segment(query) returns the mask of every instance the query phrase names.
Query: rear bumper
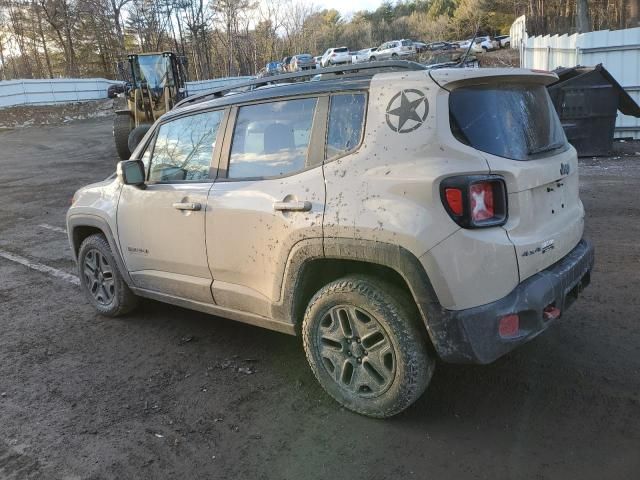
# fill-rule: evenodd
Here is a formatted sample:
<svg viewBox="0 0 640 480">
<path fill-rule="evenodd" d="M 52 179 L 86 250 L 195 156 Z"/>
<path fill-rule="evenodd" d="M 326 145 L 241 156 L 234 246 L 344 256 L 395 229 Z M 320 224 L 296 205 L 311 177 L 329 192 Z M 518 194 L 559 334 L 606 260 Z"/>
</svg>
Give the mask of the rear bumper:
<svg viewBox="0 0 640 480">
<path fill-rule="evenodd" d="M 555 318 L 546 318 L 544 312 L 545 308 L 552 307 L 559 309 L 561 315 L 577 297 L 580 291 L 589 284 L 590 276 L 594 261 L 594 247 L 584 238 L 569 254 L 547 269 L 523 281 L 506 297 L 486 305 L 457 311 L 443 309 L 430 319 L 429 327 L 433 343 L 442 360 L 453 363 L 489 363 L 522 344 L 532 339 L 554 323 Z M 519 314 L 519 330 L 514 336 L 502 337 L 499 332 L 500 318 L 513 314 Z"/>
</svg>

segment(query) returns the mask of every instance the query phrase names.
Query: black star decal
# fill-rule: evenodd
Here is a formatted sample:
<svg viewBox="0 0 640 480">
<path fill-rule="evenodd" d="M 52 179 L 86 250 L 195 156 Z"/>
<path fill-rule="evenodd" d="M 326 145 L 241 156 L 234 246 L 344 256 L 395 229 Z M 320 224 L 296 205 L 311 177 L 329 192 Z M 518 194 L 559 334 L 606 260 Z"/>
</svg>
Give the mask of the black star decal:
<svg viewBox="0 0 640 480">
<path fill-rule="evenodd" d="M 394 115 L 399 117 L 397 130 L 401 130 L 407 120 L 411 119 L 420 122 L 421 120 L 419 116 L 416 111 L 417 106 L 424 100 L 422 98 L 412 101 L 408 99 L 404 91 L 403 91 L 401 95 L 401 105 L 393 110 L 388 111 L 388 115 Z"/>
<path fill-rule="evenodd" d="M 401 133 L 406 133 L 414 130 L 422 124 L 428 113 L 428 106 L 423 93 L 418 90 L 411 89 L 406 91 L 402 91 L 391 99 L 387 108 L 387 122 L 394 131 Z M 417 123 L 413 126 L 404 130 L 403 128 L 408 120 L 412 120 Z M 425 103 L 424 112 L 422 116 L 418 114 L 418 109 L 422 103 Z M 410 100 L 406 93 L 416 94 L 420 96 L 414 100 Z M 392 110 L 390 107 L 397 102 L 398 96 L 400 96 L 400 105 Z M 397 116 L 397 124 L 390 121 L 390 116 Z"/>
</svg>

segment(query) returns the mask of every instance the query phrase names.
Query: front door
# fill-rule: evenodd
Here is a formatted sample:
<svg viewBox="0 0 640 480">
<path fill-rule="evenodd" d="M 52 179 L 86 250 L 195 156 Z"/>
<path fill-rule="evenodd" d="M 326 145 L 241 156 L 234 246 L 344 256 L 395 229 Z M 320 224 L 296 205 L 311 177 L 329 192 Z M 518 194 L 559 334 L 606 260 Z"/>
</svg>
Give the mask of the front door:
<svg viewBox="0 0 640 480">
<path fill-rule="evenodd" d="M 227 308 L 269 317 L 271 304 L 279 301 L 282 269 L 294 244 L 308 238 L 322 239 L 322 218 L 325 198 L 322 165 L 327 98 L 308 97 L 246 105 L 232 111 L 218 178 L 210 193 L 206 217 L 207 244 L 209 264 L 214 278 L 213 295 L 217 304 Z"/>
<path fill-rule="evenodd" d="M 215 147 L 223 117 L 223 111 L 213 111 L 182 117 L 164 122 L 157 129 L 157 133 L 147 148 L 143 157 L 148 165 L 148 176 L 145 188 L 125 185 L 120 198 L 117 215 L 118 236 L 125 263 L 136 287 L 206 303 L 213 303 L 211 292 L 212 277 L 208 266 L 205 238 L 205 218 L 208 194 L 212 186 L 216 170 L 212 159 L 216 157 Z"/>
</svg>

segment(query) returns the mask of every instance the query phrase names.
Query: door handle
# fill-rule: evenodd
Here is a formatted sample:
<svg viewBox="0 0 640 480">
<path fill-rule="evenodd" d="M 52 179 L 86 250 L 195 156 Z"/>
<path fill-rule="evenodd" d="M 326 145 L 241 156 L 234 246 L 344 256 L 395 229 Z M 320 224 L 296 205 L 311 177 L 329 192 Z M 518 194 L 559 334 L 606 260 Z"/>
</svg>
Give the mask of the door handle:
<svg viewBox="0 0 640 480">
<path fill-rule="evenodd" d="M 198 211 L 201 210 L 202 206 L 200 203 L 184 202 L 183 203 L 179 202 L 177 203 L 173 203 L 173 208 L 180 210 Z"/>
<path fill-rule="evenodd" d="M 279 211 L 310 211 L 312 207 L 311 202 L 307 201 L 284 201 L 282 202 L 275 202 L 273 205 L 274 210 Z"/>
</svg>

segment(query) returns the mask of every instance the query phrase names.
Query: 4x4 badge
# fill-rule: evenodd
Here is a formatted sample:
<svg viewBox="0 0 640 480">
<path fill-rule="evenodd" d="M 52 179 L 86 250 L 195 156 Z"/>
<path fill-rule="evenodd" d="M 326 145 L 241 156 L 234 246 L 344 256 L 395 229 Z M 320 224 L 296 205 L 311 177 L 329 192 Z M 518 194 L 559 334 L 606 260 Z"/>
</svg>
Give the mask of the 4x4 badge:
<svg viewBox="0 0 640 480">
<path fill-rule="evenodd" d="M 427 99 L 422 91 L 415 89 L 406 89 L 396 94 L 390 101 L 387 106 L 386 113 L 386 121 L 389 127 L 394 131 L 400 133 L 406 133 L 414 131 L 422 125 L 427 116 L 429 108 Z"/>
<path fill-rule="evenodd" d="M 560 168 L 560 174 L 563 175 L 568 175 L 570 172 L 570 164 L 568 163 L 561 163 Z"/>
</svg>

